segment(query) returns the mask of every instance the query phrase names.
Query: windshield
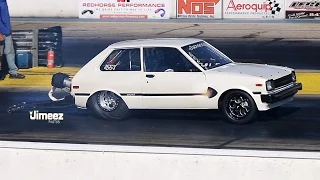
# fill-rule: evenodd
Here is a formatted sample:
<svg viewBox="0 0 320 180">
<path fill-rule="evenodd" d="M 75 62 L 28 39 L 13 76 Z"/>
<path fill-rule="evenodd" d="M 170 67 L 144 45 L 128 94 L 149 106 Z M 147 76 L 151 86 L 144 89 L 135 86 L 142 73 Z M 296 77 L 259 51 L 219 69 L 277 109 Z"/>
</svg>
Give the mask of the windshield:
<svg viewBox="0 0 320 180">
<path fill-rule="evenodd" d="M 207 43 L 205 41 L 201 41 L 199 42 L 182 47 L 183 50 L 192 58 L 205 70 L 207 70 L 215 68 L 223 65 L 228 64 L 233 62 L 232 60 L 217 49 L 213 47 L 212 47 Z"/>
</svg>

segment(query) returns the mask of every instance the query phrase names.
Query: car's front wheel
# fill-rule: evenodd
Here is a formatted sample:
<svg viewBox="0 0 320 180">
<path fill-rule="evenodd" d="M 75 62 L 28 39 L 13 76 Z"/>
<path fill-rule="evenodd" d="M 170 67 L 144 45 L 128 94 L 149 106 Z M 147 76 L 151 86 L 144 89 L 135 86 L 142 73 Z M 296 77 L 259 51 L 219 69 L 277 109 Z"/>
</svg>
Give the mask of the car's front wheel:
<svg viewBox="0 0 320 180">
<path fill-rule="evenodd" d="M 230 123 L 237 124 L 246 124 L 254 121 L 257 110 L 256 104 L 251 96 L 245 92 L 236 90 L 238 91 L 231 91 L 226 94 L 223 99 L 220 107 L 222 111 L 225 116 L 225 120 Z"/>
<path fill-rule="evenodd" d="M 91 97 L 90 98 L 88 104 L 90 109 L 96 114 L 100 117 L 107 120 L 123 120 L 129 116 L 129 109 L 125 102 L 123 101 L 121 97 L 120 97 L 114 93 L 109 91 L 102 91 L 96 93 Z"/>
</svg>

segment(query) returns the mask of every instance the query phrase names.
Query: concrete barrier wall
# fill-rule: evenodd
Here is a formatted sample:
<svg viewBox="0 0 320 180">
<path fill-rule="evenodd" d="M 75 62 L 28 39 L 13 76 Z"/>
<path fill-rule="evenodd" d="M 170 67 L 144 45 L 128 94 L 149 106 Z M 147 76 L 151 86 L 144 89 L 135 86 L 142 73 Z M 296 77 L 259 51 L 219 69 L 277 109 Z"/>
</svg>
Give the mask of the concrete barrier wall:
<svg viewBox="0 0 320 180">
<path fill-rule="evenodd" d="M 265 2 L 264 0 L 221 0 L 217 6 L 218 9 L 215 9 L 215 13 L 214 18 L 239 19 L 285 19 L 286 13 L 288 13 L 287 18 L 292 19 L 299 19 L 305 17 L 312 19 L 319 18 L 319 10 L 315 11 L 309 11 L 312 5 L 312 3 L 308 5 L 305 9 L 301 9 L 301 7 L 289 7 L 293 0 L 278 0 L 270 5 L 268 5 L 269 10 L 267 12 Z M 79 18 L 80 0 L 30 0 L 26 1 L 18 0 L 8 0 L 9 7 L 10 13 L 12 17 L 54 17 L 75 18 Z M 170 6 L 171 4 L 170 14 L 170 18 L 177 18 L 177 0 L 172 0 Z M 88 2 L 103 2 L 105 0 L 88 0 Z M 116 2 L 116 1 L 109 0 L 104 2 Z M 187 1 L 190 3 L 193 1 Z M 198 14 L 192 14 L 195 15 L 200 15 Z M 219 6 L 223 4 L 220 8 Z"/>
<path fill-rule="evenodd" d="M 78 0 L 26 0 L 28 1 L 20 0 L 7 0 L 11 17 L 69 17 L 67 18 L 73 17 L 77 18 L 78 16 L 78 8 L 79 10 Z"/>
<path fill-rule="evenodd" d="M 9 9 L 11 17 L 61 17 L 74 18 L 78 18 L 79 14 L 78 12 L 79 10 L 79 0 L 30 0 L 26 1 L 16 0 L 8 0 L 7 2 L 9 6 Z M 171 8 L 170 18 L 176 18 L 176 1 L 174 0 L 171 5 L 172 9 Z"/>
<path fill-rule="evenodd" d="M 235 179 L 240 180 L 299 180 L 303 179 L 314 180 L 318 180 L 320 175 L 320 153 L 296 152 L 251 151 L 198 149 L 186 148 L 137 147 L 129 146 L 80 145 L 72 144 L 52 144 L 20 142 L 0 142 L 0 178 L 8 180 L 15 179 L 51 180 L 64 179 L 70 179 L 85 180 L 89 179 L 102 180 L 110 179 L 117 180 L 162 180 L 166 179 L 175 180 L 210 180 L 214 179 L 225 180 Z"/>
</svg>

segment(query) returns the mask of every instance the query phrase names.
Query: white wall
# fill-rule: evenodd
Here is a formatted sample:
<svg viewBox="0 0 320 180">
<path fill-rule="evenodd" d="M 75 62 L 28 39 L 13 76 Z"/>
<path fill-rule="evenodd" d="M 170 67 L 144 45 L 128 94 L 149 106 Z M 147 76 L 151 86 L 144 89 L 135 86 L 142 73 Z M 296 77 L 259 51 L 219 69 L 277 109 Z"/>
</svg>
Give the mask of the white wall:
<svg viewBox="0 0 320 180">
<path fill-rule="evenodd" d="M 7 0 L 11 17 L 78 17 L 78 0 Z"/>
<path fill-rule="evenodd" d="M 79 0 L 8 0 L 9 9 L 11 17 L 61 17 L 74 18 L 78 18 L 79 4 Z M 176 18 L 176 1 L 172 0 L 172 9 L 170 14 L 170 18 Z"/>
<path fill-rule="evenodd" d="M 116 146 L 61 144 L 29 143 L 25 142 L 8 142 L 0 141 L 0 179 L 10 180 L 15 179 L 49 180 L 66 179 L 89 180 L 87 179 L 102 180 L 183 180 L 211 180 L 215 179 L 224 180 L 234 179 L 239 180 L 299 180 L 303 179 L 312 180 L 318 180 L 320 176 L 320 153 L 267 151 L 252 151 L 220 150 L 181 148 L 140 147 L 126 146 Z"/>
<path fill-rule="evenodd" d="M 56 17 L 75 18 L 79 18 L 79 0 L 8 0 L 9 7 L 10 13 L 12 17 Z M 251 10 L 248 15 L 223 15 L 227 18 L 238 19 L 236 18 L 251 19 L 271 19 L 269 18 L 261 18 L 259 14 L 255 13 Z M 279 14 L 275 19 L 284 19 L 285 9 L 285 5 L 290 3 L 293 0 L 278 0 L 282 8 Z M 241 4 L 251 3 L 249 4 L 263 3 L 266 1 L 262 0 L 235 0 L 232 2 Z M 176 18 L 176 10 L 177 0 L 171 0 L 172 4 L 172 8 L 170 14 L 170 18 Z M 230 3 L 230 0 L 220 0 L 224 3 L 223 10 L 224 11 L 226 10 L 226 6 Z M 247 12 L 246 10 L 242 10 L 243 12 Z M 217 15 L 218 19 L 221 16 Z M 97 0 L 100 1 L 104 0 Z M 239 10 L 236 11 L 239 12 Z"/>
</svg>

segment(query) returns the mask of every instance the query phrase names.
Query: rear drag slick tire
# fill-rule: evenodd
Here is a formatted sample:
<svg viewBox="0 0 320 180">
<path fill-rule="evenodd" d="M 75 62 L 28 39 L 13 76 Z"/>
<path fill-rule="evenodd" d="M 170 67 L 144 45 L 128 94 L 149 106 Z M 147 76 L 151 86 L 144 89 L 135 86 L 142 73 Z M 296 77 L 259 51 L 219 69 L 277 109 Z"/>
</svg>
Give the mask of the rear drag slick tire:
<svg viewBox="0 0 320 180">
<path fill-rule="evenodd" d="M 117 121 L 125 120 L 129 115 L 129 109 L 125 102 L 123 101 L 121 97 L 120 97 L 114 93 L 109 91 L 101 91 L 96 93 L 91 97 L 90 98 L 88 104 L 89 105 L 89 109 L 91 110 L 97 115 L 101 118 L 106 120 Z"/>
</svg>

